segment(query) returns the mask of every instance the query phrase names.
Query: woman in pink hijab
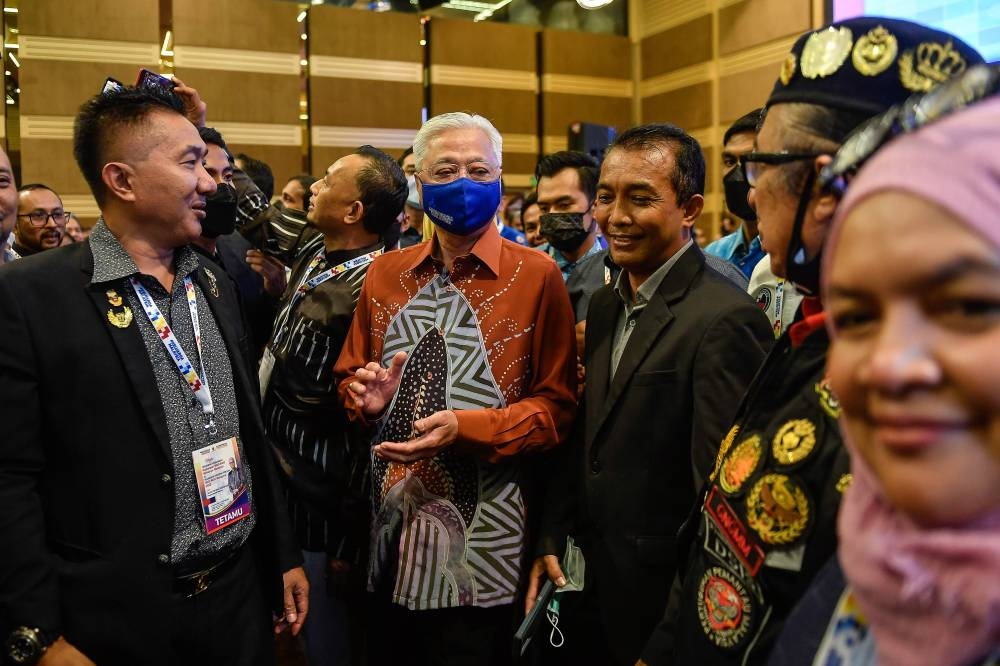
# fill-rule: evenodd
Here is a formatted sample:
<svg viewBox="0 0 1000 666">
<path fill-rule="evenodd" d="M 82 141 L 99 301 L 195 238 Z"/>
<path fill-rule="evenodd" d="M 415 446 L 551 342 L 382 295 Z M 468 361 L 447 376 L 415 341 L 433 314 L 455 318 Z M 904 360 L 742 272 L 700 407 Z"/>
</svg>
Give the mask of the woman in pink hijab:
<svg viewBox="0 0 1000 666">
<path fill-rule="evenodd" d="M 847 583 L 813 663 L 904 665 L 989 664 L 1000 648 L 1000 97 L 995 96 L 889 143 L 870 160 L 850 184 L 829 237 L 823 272 L 823 294 L 832 340 L 828 364 L 829 380 L 842 406 L 841 423 L 851 455 L 853 480 L 844 497 L 839 518 L 839 558 Z"/>
</svg>

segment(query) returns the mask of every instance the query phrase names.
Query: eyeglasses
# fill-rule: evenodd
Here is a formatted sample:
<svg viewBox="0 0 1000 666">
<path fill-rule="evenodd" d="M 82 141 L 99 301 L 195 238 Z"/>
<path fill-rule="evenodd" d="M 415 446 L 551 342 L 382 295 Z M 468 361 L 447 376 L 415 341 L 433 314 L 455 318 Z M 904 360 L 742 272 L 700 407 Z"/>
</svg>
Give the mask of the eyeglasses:
<svg viewBox="0 0 1000 666">
<path fill-rule="evenodd" d="M 73 214 L 67 211 L 61 212 L 47 213 L 43 211 L 34 211 L 30 213 L 17 215 L 20 218 L 27 218 L 32 225 L 38 227 L 42 227 L 46 225 L 50 217 L 56 225 L 61 226 L 65 225 Z"/>
<path fill-rule="evenodd" d="M 436 163 L 426 168 L 420 170 L 429 182 L 436 184 L 445 184 L 453 182 L 458 179 L 464 174 L 469 179 L 480 183 L 492 182 L 498 179 L 500 169 L 485 162 L 478 161 L 462 165 L 451 163 Z"/>
<path fill-rule="evenodd" d="M 865 122 L 849 135 L 830 163 L 820 173 L 819 182 L 822 187 L 843 196 L 851 178 L 878 149 L 897 136 L 912 132 L 930 123 L 1000 91 L 1000 65 L 977 65 L 927 93 L 912 96 L 902 103 Z"/>
<path fill-rule="evenodd" d="M 760 172 L 760 165 L 780 165 L 815 158 L 825 154 L 820 152 L 780 152 L 774 153 L 753 151 L 741 157 L 739 163 L 746 181 L 750 187 L 756 187 Z"/>
</svg>

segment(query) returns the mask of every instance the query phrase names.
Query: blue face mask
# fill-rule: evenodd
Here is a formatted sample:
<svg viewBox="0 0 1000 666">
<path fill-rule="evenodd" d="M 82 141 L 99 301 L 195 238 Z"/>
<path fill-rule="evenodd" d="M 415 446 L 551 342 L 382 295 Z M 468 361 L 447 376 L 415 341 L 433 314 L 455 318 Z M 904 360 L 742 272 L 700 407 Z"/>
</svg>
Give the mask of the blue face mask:
<svg viewBox="0 0 1000 666">
<path fill-rule="evenodd" d="M 481 183 L 463 177 L 446 184 L 435 184 L 425 183 L 422 187 L 424 211 L 434 223 L 446 231 L 463 236 L 472 234 L 494 220 L 501 198 L 501 187 L 499 179 L 491 182 Z"/>
</svg>

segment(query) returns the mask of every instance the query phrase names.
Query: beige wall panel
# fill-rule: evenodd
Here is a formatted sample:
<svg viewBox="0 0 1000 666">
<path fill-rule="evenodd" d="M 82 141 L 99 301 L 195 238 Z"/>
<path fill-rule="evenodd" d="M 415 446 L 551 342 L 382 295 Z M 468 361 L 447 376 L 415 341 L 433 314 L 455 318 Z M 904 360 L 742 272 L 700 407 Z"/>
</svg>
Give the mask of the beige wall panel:
<svg viewBox="0 0 1000 666">
<path fill-rule="evenodd" d="M 419 15 L 395 12 L 373 13 L 354 9 L 325 6 L 311 7 L 309 19 L 310 55 L 318 55 L 422 62 L 422 48 L 419 44 L 420 38 Z"/>
<path fill-rule="evenodd" d="M 511 153 L 505 152 L 503 156 L 503 172 L 506 174 L 533 174 L 537 163 L 538 156 L 522 153 Z"/>
<path fill-rule="evenodd" d="M 563 74 L 594 77 L 630 79 L 630 43 L 626 37 L 553 30 L 542 30 L 542 74 Z"/>
<path fill-rule="evenodd" d="M 544 120 L 544 136 L 566 136 L 568 124 L 575 122 L 588 122 L 611 126 L 621 129 L 630 126 L 631 100 L 622 98 L 616 98 L 550 93 L 544 93 L 543 98 Z"/>
<path fill-rule="evenodd" d="M 101 91 L 105 79 L 110 76 L 126 83 L 134 83 L 140 67 L 132 65 L 36 60 L 23 60 L 20 72 L 20 85 L 22 89 L 20 100 L 20 113 L 25 115 L 75 116 L 81 104 Z"/>
<path fill-rule="evenodd" d="M 806 0 L 747 0 L 719 9 L 720 55 L 726 55 L 785 36 L 798 34 L 811 29 L 811 3 Z"/>
<path fill-rule="evenodd" d="M 95 2 L 83 2 L 71 0 L 29 0 L 21 2 L 18 23 L 20 34 L 91 39 L 159 42 L 159 4 L 157 0 L 102 0 Z"/>
<path fill-rule="evenodd" d="M 536 71 L 536 28 L 523 26 L 482 22 L 475 23 L 464 20 L 435 19 L 430 22 L 429 44 L 431 64 L 455 65 L 469 67 L 486 67 L 513 70 Z"/>
<path fill-rule="evenodd" d="M 646 98 L 642 103 L 642 122 L 669 122 L 688 130 L 712 125 L 711 100 L 711 83 L 706 82 Z"/>
<path fill-rule="evenodd" d="M 177 68 L 176 75 L 186 83 L 198 89 L 201 98 L 207 103 L 209 126 L 214 121 L 233 121 L 255 123 L 299 124 L 299 80 L 295 77 L 273 74 Z"/>
<path fill-rule="evenodd" d="M 720 78 L 719 83 L 720 109 L 720 124 L 726 127 L 733 121 L 752 110 L 763 105 L 770 93 L 778 77 L 780 70 L 780 64 L 763 66 L 747 72 Z"/>
<path fill-rule="evenodd" d="M 702 152 L 706 167 L 705 192 L 712 192 L 717 190 L 716 181 L 720 167 L 718 153 L 714 148 L 703 148 Z"/>
<path fill-rule="evenodd" d="M 537 134 L 536 95 L 532 92 L 458 86 L 437 85 L 432 88 L 431 115 L 455 111 L 467 111 L 482 115 L 489 119 L 501 133 L 524 134 Z"/>
<path fill-rule="evenodd" d="M 267 163 L 271 168 L 274 178 L 275 185 L 274 194 L 278 196 L 289 178 L 302 172 L 302 153 L 300 147 L 292 147 L 261 145 L 237 144 L 226 142 L 233 154 L 243 153 Z"/>
<path fill-rule="evenodd" d="M 312 125 L 360 127 L 379 127 L 403 129 L 420 127 L 423 90 L 421 84 L 381 81 L 369 81 L 358 79 L 339 79 L 323 77 L 313 77 L 310 82 Z"/>
<path fill-rule="evenodd" d="M 299 9 L 295 3 L 270 0 L 173 0 L 173 29 L 176 44 L 221 48 L 279 52 L 298 52 L 301 44 L 296 19 Z"/>
<path fill-rule="evenodd" d="M 641 43 L 641 77 L 646 79 L 712 59 L 712 42 L 711 15 L 706 15 L 643 39 Z"/>
<path fill-rule="evenodd" d="M 21 185 L 33 182 L 42 182 L 61 194 L 78 194 L 89 193 L 90 190 L 78 168 L 73 155 L 71 140 L 46 139 L 33 139 L 23 138 L 21 144 L 21 164 L 22 168 Z"/>
</svg>

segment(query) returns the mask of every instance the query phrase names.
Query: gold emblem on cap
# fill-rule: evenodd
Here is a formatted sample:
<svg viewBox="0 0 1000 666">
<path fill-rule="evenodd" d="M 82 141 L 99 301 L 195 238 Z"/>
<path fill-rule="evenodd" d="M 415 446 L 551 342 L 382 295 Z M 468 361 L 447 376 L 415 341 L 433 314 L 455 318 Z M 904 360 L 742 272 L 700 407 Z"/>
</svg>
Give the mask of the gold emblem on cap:
<svg viewBox="0 0 1000 666">
<path fill-rule="evenodd" d="M 809 502 L 803 490 L 795 480 L 783 474 L 767 474 L 756 482 L 748 494 L 746 501 L 747 524 L 756 532 L 765 543 L 773 545 L 783 545 L 792 543 L 804 533 L 810 518 Z"/>
<path fill-rule="evenodd" d="M 835 487 L 839 493 L 843 494 L 846 490 L 851 484 L 853 480 L 853 476 L 849 473 L 844 473 L 837 482 Z"/>
<path fill-rule="evenodd" d="M 964 71 L 966 67 L 966 61 L 948 40 L 944 45 L 934 42 L 925 42 L 918 45 L 916 49 L 907 50 L 899 59 L 900 81 L 905 88 L 915 92 L 927 92 L 939 84 Z"/>
<path fill-rule="evenodd" d="M 782 65 L 781 68 L 779 77 L 782 84 L 786 86 L 788 85 L 796 72 L 797 62 L 796 57 L 794 53 L 789 53 Z"/>
<path fill-rule="evenodd" d="M 812 33 L 807 40 L 802 52 L 799 65 L 802 75 L 809 79 L 830 76 L 839 70 L 849 55 L 853 44 L 853 34 L 847 27 L 831 28 Z"/>
<path fill-rule="evenodd" d="M 878 26 L 858 39 L 852 53 L 852 62 L 856 70 L 866 76 L 877 76 L 889 68 L 896 58 L 898 51 L 897 38 L 882 26 Z"/>
<path fill-rule="evenodd" d="M 113 289 L 106 291 L 106 294 L 109 304 L 114 307 L 119 307 L 123 305 L 123 301 L 120 295 Z"/>
<path fill-rule="evenodd" d="M 812 422 L 806 419 L 796 419 L 787 422 L 781 426 L 774 437 L 772 447 L 772 454 L 779 464 L 786 465 L 796 464 L 807 457 L 815 449 L 816 439 L 816 427 Z"/>
<path fill-rule="evenodd" d="M 723 491 L 729 494 L 738 492 L 755 471 L 763 453 L 760 437 L 756 435 L 752 435 L 737 445 L 723 463 L 720 472 L 718 482 Z"/>
<path fill-rule="evenodd" d="M 118 328 L 126 328 L 133 322 L 133 315 L 131 309 L 126 305 L 122 310 L 117 312 L 113 310 L 109 309 L 107 313 L 107 318 L 112 325 Z"/>
<path fill-rule="evenodd" d="M 709 481 L 714 481 L 719 472 L 723 460 L 731 447 L 734 440 L 739 431 L 739 425 L 734 425 L 728 433 L 720 445 L 720 447 L 715 464 L 714 468 L 709 478 Z"/>
</svg>

